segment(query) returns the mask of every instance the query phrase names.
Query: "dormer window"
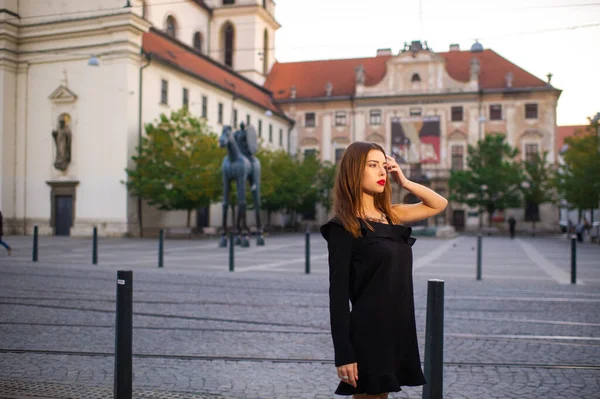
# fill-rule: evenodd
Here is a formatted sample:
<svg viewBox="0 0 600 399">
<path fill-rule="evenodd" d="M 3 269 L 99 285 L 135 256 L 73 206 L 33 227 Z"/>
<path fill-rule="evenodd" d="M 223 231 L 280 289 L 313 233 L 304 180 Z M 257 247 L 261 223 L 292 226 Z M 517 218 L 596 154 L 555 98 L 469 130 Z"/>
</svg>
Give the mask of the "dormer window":
<svg viewBox="0 0 600 399">
<path fill-rule="evenodd" d="M 419 74 L 417 73 L 415 73 L 412 75 L 411 82 L 415 83 L 416 82 L 421 82 L 421 79 Z"/>
</svg>

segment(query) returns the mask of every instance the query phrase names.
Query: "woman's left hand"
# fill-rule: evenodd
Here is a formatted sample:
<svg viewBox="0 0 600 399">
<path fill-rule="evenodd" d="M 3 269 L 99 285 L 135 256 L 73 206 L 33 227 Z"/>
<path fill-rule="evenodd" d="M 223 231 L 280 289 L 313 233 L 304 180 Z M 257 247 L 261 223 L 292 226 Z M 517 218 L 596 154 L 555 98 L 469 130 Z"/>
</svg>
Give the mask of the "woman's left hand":
<svg viewBox="0 0 600 399">
<path fill-rule="evenodd" d="M 392 177 L 396 183 L 403 187 L 408 180 L 405 176 L 397 163 L 393 157 L 387 156 L 386 155 L 387 163 L 385 167 L 387 171 Z"/>
</svg>

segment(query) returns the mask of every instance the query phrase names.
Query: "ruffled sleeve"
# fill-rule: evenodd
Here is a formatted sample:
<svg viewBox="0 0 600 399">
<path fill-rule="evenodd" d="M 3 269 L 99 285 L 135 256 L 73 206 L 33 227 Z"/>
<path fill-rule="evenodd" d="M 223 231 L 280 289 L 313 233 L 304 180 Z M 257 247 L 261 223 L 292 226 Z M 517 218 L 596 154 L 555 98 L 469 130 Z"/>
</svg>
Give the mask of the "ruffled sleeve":
<svg viewBox="0 0 600 399">
<path fill-rule="evenodd" d="M 350 339 L 350 313 L 349 302 L 350 280 L 350 271 L 352 259 L 352 247 L 353 237 L 341 224 L 338 220 L 333 219 L 321 227 L 321 233 L 327 242 L 328 247 L 329 277 L 330 285 L 329 289 L 331 329 L 334 347 L 336 367 L 357 362 Z"/>
</svg>

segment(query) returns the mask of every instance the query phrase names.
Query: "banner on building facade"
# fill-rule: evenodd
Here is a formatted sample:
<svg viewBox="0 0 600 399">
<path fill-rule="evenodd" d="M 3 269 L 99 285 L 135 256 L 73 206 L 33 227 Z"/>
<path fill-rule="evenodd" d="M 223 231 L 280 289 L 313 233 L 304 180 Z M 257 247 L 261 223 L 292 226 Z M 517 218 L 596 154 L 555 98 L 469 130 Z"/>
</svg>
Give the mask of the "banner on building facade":
<svg viewBox="0 0 600 399">
<path fill-rule="evenodd" d="M 426 116 L 424 117 L 413 117 L 403 118 L 395 117 L 391 119 L 391 153 L 395 158 L 398 163 L 411 164 L 421 163 L 422 164 L 440 164 L 440 116 Z"/>
</svg>

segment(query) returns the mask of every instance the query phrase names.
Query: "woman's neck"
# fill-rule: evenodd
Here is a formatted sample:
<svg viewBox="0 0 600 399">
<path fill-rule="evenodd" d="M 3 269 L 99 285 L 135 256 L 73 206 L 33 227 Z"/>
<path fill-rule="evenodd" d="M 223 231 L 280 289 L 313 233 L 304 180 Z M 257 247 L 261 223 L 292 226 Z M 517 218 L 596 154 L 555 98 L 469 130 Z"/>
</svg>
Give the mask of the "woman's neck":
<svg viewBox="0 0 600 399">
<path fill-rule="evenodd" d="M 379 213 L 381 213 L 379 209 L 375 206 L 374 201 L 374 196 L 370 194 L 362 192 L 362 207 L 361 211 L 364 216 L 368 215 L 373 216 Z"/>
</svg>

